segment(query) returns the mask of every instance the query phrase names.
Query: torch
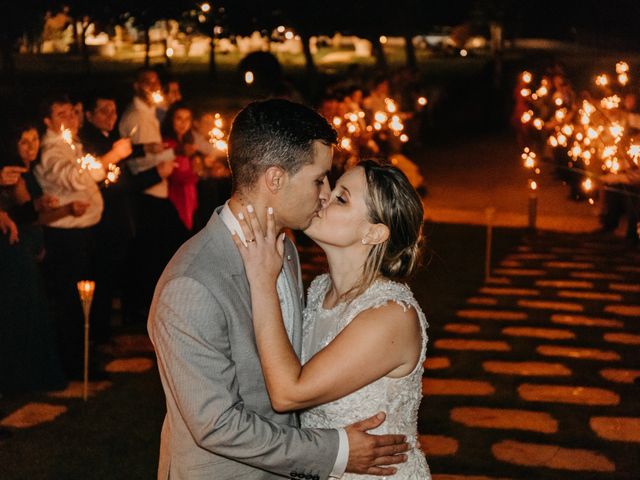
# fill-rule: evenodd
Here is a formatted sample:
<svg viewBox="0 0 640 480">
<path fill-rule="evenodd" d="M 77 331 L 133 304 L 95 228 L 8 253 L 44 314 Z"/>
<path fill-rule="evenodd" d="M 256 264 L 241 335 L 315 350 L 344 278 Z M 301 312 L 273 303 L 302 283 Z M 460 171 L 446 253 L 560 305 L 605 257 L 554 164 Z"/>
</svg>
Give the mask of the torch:
<svg viewBox="0 0 640 480">
<path fill-rule="evenodd" d="M 76 283 L 82 305 L 84 317 L 84 365 L 83 388 L 83 400 L 86 401 L 88 396 L 88 383 L 89 361 L 89 316 L 95 288 L 95 282 L 90 280 L 83 280 Z"/>
</svg>

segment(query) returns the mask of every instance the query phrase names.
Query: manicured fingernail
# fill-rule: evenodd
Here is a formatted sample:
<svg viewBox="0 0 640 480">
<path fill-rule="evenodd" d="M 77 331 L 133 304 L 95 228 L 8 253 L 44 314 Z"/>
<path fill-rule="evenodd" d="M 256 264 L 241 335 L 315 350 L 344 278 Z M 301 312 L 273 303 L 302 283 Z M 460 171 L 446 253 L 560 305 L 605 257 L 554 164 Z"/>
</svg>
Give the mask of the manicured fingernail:
<svg viewBox="0 0 640 480">
<path fill-rule="evenodd" d="M 272 207 L 268 207 L 268 214 L 271 215 L 273 214 L 273 209 Z"/>
<path fill-rule="evenodd" d="M 238 215 L 238 217 L 240 220 L 244 220 L 244 215 L 241 211 Z"/>
<path fill-rule="evenodd" d="M 250 213 L 253 213 L 254 211 L 254 209 L 252 205 L 248 205 L 247 207 L 247 211 Z"/>
</svg>

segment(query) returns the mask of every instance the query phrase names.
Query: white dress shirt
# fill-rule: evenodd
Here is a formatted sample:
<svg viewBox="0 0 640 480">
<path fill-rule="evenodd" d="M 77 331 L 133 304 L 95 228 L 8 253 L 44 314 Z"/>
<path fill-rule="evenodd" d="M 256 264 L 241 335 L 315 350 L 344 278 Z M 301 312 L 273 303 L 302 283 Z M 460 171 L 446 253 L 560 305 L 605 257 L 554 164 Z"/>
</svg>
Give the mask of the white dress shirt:
<svg viewBox="0 0 640 480">
<path fill-rule="evenodd" d="M 160 128 L 160 124 L 156 115 L 156 106 L 146 104 L 143 100 L 135 96 L 132 102 L 125 110 L 119 123 L 119 129 L 120 135 L 124 138 L 130 138 L 133 144 L 162 143 L 162 137 Z M 146 194 L 161 198 L 168 198 L 168 183 L 167 179 L 162 179 L 162 181 L 145 190 Z M 135 169 L 138 159 L 133 159 L 129 161 L 132 171 L 142 171 L 156 165 L 154 164 L 146 165 L 142 168 Z"/>
<path fill-rule="evenodd" d="M 277 281 L 277 292 L 279 297 L 282 313 L 283 321 L 290 340 L 294 318 L 294 307 L 292 302 L 298 301 L 298 297 L 287 280 L 283 269 L 279 275 Z M 349 450 L 349 446 L 348 437 L 344 429 L 337 429 L 339 436 L 339 447 L 337 456 L 330 477 L 339 478 L 344 474 L 348 462 Z M 220 218 L 230 231 L 237 234 L 241 241 L 246 245 L 244 234 L 239 222 L 234 215 L 229 206 L 227 201 L 219 214 Z"/>
<path fill-rule="evenodd" d="M 47 130 L 42 140 L 41 161 L 34 169 L 34 173 L 44 192 L 54 196 L 58 198 L 61 206 L 74 201 L 81 201 L 89 204 L 85 213 L 78 217 L 68 215 L 49 224 L 49 226 L 57 228 L 84 228 L 93 226 L 99 222 L 104 208 L 102 195 L 97 184 L 105 178 L 105 172 L 102 165 L 95 169 L 87 170 L 81 168 L 77 160 L 83 156 L 82 144 L 75 141 L 70 145 L 65 141 L 60 133 Z"/>
</svg>

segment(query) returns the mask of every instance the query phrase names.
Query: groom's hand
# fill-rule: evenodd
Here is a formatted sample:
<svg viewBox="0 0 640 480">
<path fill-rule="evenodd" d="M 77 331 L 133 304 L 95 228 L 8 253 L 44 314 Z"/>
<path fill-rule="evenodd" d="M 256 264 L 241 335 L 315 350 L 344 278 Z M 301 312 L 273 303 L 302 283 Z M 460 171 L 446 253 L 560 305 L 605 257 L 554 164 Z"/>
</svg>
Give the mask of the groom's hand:
<svg viewBox="0 0 640 480">
<path fill-rule="evenodd" d="M 401 452 L 406 452 L 409 448 L 404 435 L 372 435 L 365 432 L 377 427 L 385 421 L 385 413 L 378 413 L 377 415 L 351 425 L 345 428 L 349 441 L 349 457 L 346 469 L 347 472 L 382 476 L 395 474 L 396 469 L 388 466 L 405 462 L 408 457 Z"/>
</svg>

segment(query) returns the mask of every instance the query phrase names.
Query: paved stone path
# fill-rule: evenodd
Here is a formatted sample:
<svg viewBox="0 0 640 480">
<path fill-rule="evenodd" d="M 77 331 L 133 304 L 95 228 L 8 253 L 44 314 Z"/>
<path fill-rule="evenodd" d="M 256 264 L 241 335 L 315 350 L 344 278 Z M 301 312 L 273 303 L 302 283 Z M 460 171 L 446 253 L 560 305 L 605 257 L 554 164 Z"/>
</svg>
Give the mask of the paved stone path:
<svg viewBox="0 0 640 480">
<path fill-rule="evenodd" d="M 421 442 L 436 480 L 561 479 L 568 480 L 640 479 L 640 404 L 638 400 L 640 377 L 640 252 L 629 252 L 616 242 L 595 241 L 566 235 L 541 234 L 524 242 L 493 268 L 493 276 L 446 318 L 430 318 L 430 338 L 423 388 L 424 398 L 419 414 Z M 0 425 L 21 429 L 57 420 L 82 397 L 82 384 L 73 381 L 65 391 L 51 393 L 45 398 L 19 407 L 0 420 Z M 145 334 L 116 336 L 112 362 L 106 368 L 113 373 L 143 374 L 154 368 L 153 350 Z M 305 247 L 302 254 L 304 279 L 307 283 L 324 269 L 324 257 L 317 247 Z M 91 383 L 91 397 L 113 386 L 111 382 Z"/>
<path fill-rule="evenodd" d="M 541 234 L 524 242 L 494 268 L 493 277 L 448 318 L 431 318 L 429 350 L 423 387 L 424 398 L 420 412 L 422 443 L 436 480 L 553 479 L 640 479 L 640 351 L 640 253 L 626 250 L 615 241 L 599 241 L 577 236 Z"/>
</svg>

